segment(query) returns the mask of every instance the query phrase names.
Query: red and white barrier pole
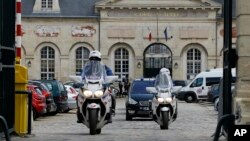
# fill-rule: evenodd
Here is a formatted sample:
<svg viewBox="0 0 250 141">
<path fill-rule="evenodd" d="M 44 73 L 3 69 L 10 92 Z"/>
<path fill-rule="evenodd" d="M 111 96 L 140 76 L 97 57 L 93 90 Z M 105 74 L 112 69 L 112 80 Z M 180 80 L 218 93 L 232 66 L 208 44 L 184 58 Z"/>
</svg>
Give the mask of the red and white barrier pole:
<svg viewBox="0 0 250 141">
<path fill-rule="evenodd" d="M 21 0 L 16 0 L 16 46 L 15 44 L 16 48 L 16 63 L 20 64 L 21 54 L 21 44 L 22 46 L 21 40 L 22 34 L 21 19 L 21 13 L 22 7 Z"/>
</svg>

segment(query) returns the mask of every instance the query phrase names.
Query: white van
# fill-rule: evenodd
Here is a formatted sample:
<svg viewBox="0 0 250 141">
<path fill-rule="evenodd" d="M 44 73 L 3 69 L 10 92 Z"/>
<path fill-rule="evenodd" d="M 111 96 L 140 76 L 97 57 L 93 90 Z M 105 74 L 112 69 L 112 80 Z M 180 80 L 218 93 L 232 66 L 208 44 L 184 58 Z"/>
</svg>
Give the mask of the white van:
<svg viewBox="0 0 250 141">
<path fill-rule="evenodd" d="M 218 84 L 220 81 L 221 77 L 223 77 L 223 69 L 221 68 L 217 68 L 219 69 L 212 69 L 208 71 L 205 71 L 200 73 L 191 81 L 177 93 L 176 97 L 180 100 L 184 100 L 189 103 L 193 102 L 197 100 L 203 100 L 207 99 L 207 93 L 211 85 L 216 84 Z M 235 78 L 236 74 L 235 69 L 234 67 L 232 70 L 232 77 Z"/>
</svg>

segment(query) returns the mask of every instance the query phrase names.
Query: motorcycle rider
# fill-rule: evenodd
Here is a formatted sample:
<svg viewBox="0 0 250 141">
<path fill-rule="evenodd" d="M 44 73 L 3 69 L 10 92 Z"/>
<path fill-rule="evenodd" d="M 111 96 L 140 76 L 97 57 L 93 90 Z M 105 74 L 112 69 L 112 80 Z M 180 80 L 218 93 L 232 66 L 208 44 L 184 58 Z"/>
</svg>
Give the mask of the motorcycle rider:
<svg viewBox="0 0 250 141">
<path fill-rule="evenodd" d="M 101 61 L 101 53 L 99 51 L 93 50 L 95 51 L 91 51 L 89 55 L 89 61 Z M 116 102 L 115 98 L 113 94 L 111 94 L 112 102 L 111 109 L 112 107 L 112 113 L 115 114 L 115 110 Z M 77 105 L 77 113 L 76 111 L 77 117 L 77 123 L 81 123 L 82 116 L 79 109 L 81 108 L 78 107 L 78 103 Z M 113 74 L 112 70 L 106 65 L 104 65 L 104 66 L 106 73 L 107 76 L 112 76 Z M 82 78 L 83 80 L 85 75 L 84 72 L 84 67 L 83 67 L 81 76 Z M 79 102 L 75 102 L 77 103 Z"/>
</svg>

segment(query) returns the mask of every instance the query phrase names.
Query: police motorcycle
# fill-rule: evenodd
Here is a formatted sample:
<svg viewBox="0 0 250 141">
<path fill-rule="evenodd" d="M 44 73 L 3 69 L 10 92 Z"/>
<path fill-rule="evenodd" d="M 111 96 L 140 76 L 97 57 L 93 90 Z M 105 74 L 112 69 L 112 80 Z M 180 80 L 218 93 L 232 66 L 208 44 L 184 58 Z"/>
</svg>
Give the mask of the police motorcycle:
<svg viewBox="0 0 250 141">
<path fill-rule="evenodd" d="M 160 72 L 156 77 L 155 83 L 155 87 L 146 87 L 146 90 L 151 93 L 154 93 L 155 95 L 152 101 L 153 119 L 155 121 L 159 124 L 161 129 L 165 130 L 169 128 L 169 124 L 173 122 L 177 117 L 177 101 L 175 95 L 171 93 L 172 91 L 173 84 L 172 83 L 171 76 L 164 70 L 167 68 L 163 68 Z"/>
<path fill-rule="evenodd" d="M 112 114 L 111 103 L 112 105 L 111 95 L 113 91 L 112 88 L 110 88 L 109 84 L 117 80 L 119 76 L 106 76 L 106 74 L 104 66 L 100 61 L 90 61 L 85 64 L 84 70 L 83 70 L 85 75 L 84 76 L 82 82 L 83 80 L 84 85 L 80 88 L 77 103 L 79 107 L 81 115 L 82 115 L 82 123 L 88 127 L 91 135 L 100 134 L 101 132 L 101 128 L 105 125 L 112 122 Z M 75 76 L 75 78 L 71 77 L 71 78 L 79 81 L 79 77 Z"/>
</svg>

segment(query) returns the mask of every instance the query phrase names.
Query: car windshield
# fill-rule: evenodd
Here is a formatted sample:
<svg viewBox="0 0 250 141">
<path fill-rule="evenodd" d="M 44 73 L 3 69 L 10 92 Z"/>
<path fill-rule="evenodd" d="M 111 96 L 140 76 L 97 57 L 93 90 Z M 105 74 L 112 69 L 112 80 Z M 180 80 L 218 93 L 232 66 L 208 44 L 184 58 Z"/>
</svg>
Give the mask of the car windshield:
<svg viewBox="0 0 250 141">
<path fill-rule="evenodd" d="M 39 95 L 42 95 L 42 92 L 40 88 L 38 87 L 36 87 L 34 88 Z"/>
<path fill-rule="evenodd" d="M 103 66 L 104 67 L 101 63 L 100 61 L 90 61 L 86 63 L 84 67 L 84 73 L 86 78 L 90 80 L 99 80 L 103 77 L 105 73 L 104 74 L 104 70 Z"/>
<path fill-rule="evenodd" d="M 130 94 L 150 94 L 146 91 L 146 87 L 153 87 L 154 85 L 154 81 L 134 81 L 132 84 L 132 86 Z"/>
<path fill-rule="evenodd" d="M 52 84 L 48 82 L 45 82 L 46 85 L 51 92 L 53 88 L 52 89 Z"/>
<path fill-rule="evenodd" d="M 47 91 L 49 91 L 48 85 L 47 87 L 45 84 L 41 83 L 41 88 Z"/>
</svg>

